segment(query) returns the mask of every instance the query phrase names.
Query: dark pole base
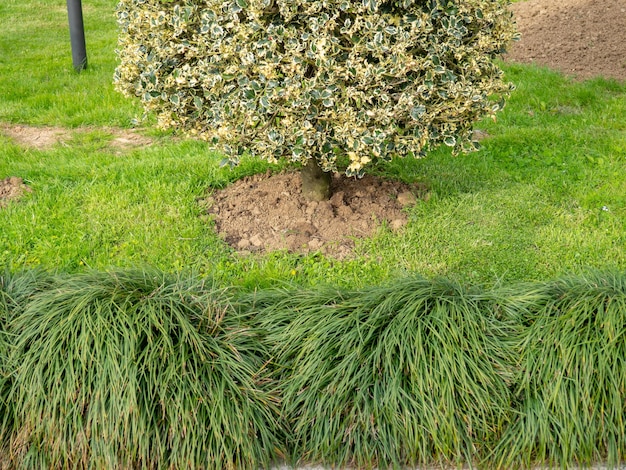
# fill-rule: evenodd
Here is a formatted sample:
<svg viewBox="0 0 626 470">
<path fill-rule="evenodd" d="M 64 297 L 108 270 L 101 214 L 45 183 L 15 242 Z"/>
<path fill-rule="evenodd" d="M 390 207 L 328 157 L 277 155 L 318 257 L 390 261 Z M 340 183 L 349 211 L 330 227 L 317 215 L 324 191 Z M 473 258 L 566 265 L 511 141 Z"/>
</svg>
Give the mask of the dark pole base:
<svg viewBox="0 0 626 470">
<path fill-rule="evenodd" d="M 73 65 L 74 69 L 78 72 L 87 68 L 87 59 L 84 28 L 81 0 L 67 0 L 67 5 L 71 44 Z"/>
</svg>

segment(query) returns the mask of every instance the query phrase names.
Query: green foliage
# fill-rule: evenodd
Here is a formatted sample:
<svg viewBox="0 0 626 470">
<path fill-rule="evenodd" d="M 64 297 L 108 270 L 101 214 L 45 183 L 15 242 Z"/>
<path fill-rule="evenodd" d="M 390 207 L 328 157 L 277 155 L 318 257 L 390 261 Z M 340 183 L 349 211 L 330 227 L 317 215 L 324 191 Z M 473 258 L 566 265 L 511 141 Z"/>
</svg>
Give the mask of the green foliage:
<svg viewBox="0 0 626 470">
<path fill-rule="evenodd" d="M 295 287 L 234 294 L 196 276 L 169 276 L 156 271 L 131 271 L 54 276 L 38 271 L 0 276 L 0 379 L 0 466 L 7 468 L 260 468 L 285 452 L 296 464 L 322 463 L 332 466 L 387 467 L 477 464 L 489 468 L 534 468 L 545 463 L 566 468 L 603 461 L 610 467 L 619 465 L 625 458 L 626 390 L 626 273 L 604 271 L 547 282 L 520 284 L 490 289 L 462 287 L 450 281 L 401 278 L 390 284 L 354 290 L 325 286 L 309 289 Z"/>
<path fill-rule="evenodd" d="M 267 462 L 278 447 L 275 437 L 275 397 L 266 389 L 269 385 L 263 373 L 266 352 L 258 331 L 248 326 L 246 315 L 235 312 L 230 304 L 228 293 L 194 277 L 173 277 L 150 271 L 118 271 L 109 273 L 97 272 L 55 278 L 49 288 L 33 296 L 10 324 L 10 331 L 15 337 L 10 362 L 14 380 L 10 398 L 15 410 L 15 422 L 10 444 L 13 464 L 25 468 L 255 468 Z"/>
<path fill-rule="evenodd" d="M 609 466 L 618 466 L 626 456 L 626 400 L 626 275 L 622 273 L 610 273 L 604 272 L 560 280 L 531 287 L 525 286 L 514 296 L 510 296 L 511 301 L 520 316 L 518 321 L 526 326 L 518 338 L 516 347 L 520 360 L 516 381 L 516 407 L 520 416 L 505 434 L 496 451 L 497 460 L 507 468 L 517 467 L 523 463 L 529 466 L 534 461 L 548 461 L 569 469 L 576 464 L 588 465 L 600 461 L 607 462 Z"/>
<path fill-rule="evenodd" d="M 466 290 L 451 282 L 408 278 L 386 285 L 355 291 L 328 289 L 267 291 L 257 293 L 254 301 L 273 348 L 283 399 L 283 416 L 290 431 L 290 445 L 297 460 L 319 462 L 332 466 L 351 465 L 382 468 L 415 464 L 429 465 L 434 462 L 469 463 L 486 454 L 511 416 L 509 389 L 512 359 L 507 341 L 516 327 L 510 320 L 498 317 L 484 292 Z"/>
<path fill-rule="evenodd" d="M 18 316 L 31 297 L 48 288 L 50 276 L 39 270 L 31 270 L 17 274 L 13 274 L 7 271 L 0 275 L 0 468 L 4 468 L 4 459 L 9 450 L 4 449 L 7 438 L 12 429 L 14 417 L 14 407 L 10 395 L 12 384 L 12 371 L 9 365 L 9 360 L 15 336 L 9 331 L 9 325 L 13 318 Z"/>
<path fill-rule="evenodd" d="M 8 405 L 8 395 L 10 387 L 9 376 L 7 368 L 9 349 L 9 341 L 7 335 L 7 327 L 6 325 L 10 310 L 8 286 L 10 279 L 10 275 L 6 274 L 0 276 L 0 455 L 3 455 L 3 447 L 5 430 L 7 425 L 7 421 L 10 421 L 10 408 Z M 2 464 L 2 460 L 0 460 L 0 465 Z M 9 422 L 8 425 L 13 424 Z"/>
<path fill-rule="evenodd" d="M 471 125 L 483 115 L 493 115 L 504 104 L 493 98 L 505 96 L 510 90 L 493 58 L 503 51 L 515 33 L 506 0 L 393 0 L 334 0 L 314 2 L 303 0 L 186 0 L 165 2 L 157 0 L 122 0 L 118 6 L 120 63 L 115 76 L 117 88 L 129 95 L 140 97 L 146 110 L 156 113 L 161 127 L 176 127 L 220 146 L 234 162 L 245 151 L 272 161 L 282 157 L 303 163 L 314 157 L 325 170 L 336 170 L 338 159 L 348 161 L 347 174 L 361 174 L 366 164 L 378 158 L 388 160 L 395 156 L 421 156 L 427 148 L 445 144 L 459 150 L 473 149 Z"/>
</svg>

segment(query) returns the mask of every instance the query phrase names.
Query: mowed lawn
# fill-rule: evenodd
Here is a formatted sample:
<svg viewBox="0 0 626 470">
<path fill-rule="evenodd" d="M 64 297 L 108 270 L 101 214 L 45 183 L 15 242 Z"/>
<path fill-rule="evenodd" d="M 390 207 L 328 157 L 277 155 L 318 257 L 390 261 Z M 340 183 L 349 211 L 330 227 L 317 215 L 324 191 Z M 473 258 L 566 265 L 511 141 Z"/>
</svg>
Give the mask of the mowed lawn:
<svg viewBox="0 0 626 470">
<path fill-rule="evenodd" d="M 479 152 L 454 157 L 445 149 L 434 151 L 422 160 L 399 159 L 371 170 L 378 175 L 427 185 L 430 197 L 408 210 L 409 224 L 397 233 L 384 226 L 373 237 L 357 241 L 353 258 L 339 261 L 316 252 L 307 256 L 283 252 L 258 255 L 239 255 L 218 236 L 211 220 L 206 217 L 197 199 L 244 175 L 265 171 L 273 166 L 249 159 L 233 170 L 220 167 L 222 156 L 211 151 L 206 144 L 156 130 L 149 115 L 135 131 L 150 138 L 153 144 L 122 149 L 111 145 L 116 130 L 133 128 L 143 115 L 138 102 L 122 97 L 113 87 L 116 39 L 115 0 L 83 1 L 89 68 L 80 74 L 73 72 L 65 3 L 36 0 L 4 0 L 0 6 L 3 33 L 0 39 L 0 125 L 55 126 L 69 133 L 63 143 L 40 149 L 20 144 L 6 135 L 0 136 L 0 178 L 20 176 L 34 191 L 0 210 L 0 265 L 12 271 L 35 267 L 69 272 L 116 267 L 151 266 L 167 271 L 187 270 L 208 273 L 228 284 L 261 287 L 291 280 L 306 286 L 322 281 L 357 288 L 413 272 L 430 278 L 440 276 L 488 285 L 521 280 L 540 280 L 594 268 L 626 268 L 626 84 L 600 79 L 580 83 L 546 69 L 517 64 L 502 64 L 508 79 L 518 87 L 495 123 L 487 120 L 476 125 L 486 136 Z"/>
</svg>

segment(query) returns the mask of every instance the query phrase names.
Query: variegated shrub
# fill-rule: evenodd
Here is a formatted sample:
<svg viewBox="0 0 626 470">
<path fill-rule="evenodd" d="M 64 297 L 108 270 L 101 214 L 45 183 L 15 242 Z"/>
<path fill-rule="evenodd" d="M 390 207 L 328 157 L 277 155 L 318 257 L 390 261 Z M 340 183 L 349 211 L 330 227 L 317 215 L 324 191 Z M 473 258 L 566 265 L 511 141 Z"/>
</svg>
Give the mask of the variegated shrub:
<svg viewBox="0 0 626 470">
<path fill-rule="evenodd" d="M 442 143 L 457 151 L 471 149 L 472 124 L 481 117 L 497 113 L 510 89 L 493 59 L 504 50 L 516 32 L 505 0 L 120 0 L 117 16 L 121 30 L 118 53 L 120 62 L 115 74 L 116 88 L 129 95 L 140 97 L 147 111 L 155 113 L 162 128 L 174 127 L 206 140 L 225 152 L 234 163 L 245 151 L 274 162 L 281 157 L 304 163 L 313 157 L 326 172 L 341 167 L 348 175 L 361 174 L 367 164 L 375 159 L 423 155 L 426 150 Z"/>
</svg>

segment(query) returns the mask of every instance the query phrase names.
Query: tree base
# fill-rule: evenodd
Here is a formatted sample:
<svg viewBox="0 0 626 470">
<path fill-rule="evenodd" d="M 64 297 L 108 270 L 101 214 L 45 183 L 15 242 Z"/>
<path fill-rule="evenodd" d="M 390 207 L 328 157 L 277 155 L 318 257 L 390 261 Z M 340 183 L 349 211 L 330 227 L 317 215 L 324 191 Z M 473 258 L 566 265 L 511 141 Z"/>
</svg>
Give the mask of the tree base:
<svg viewBox="0 0 626 470">
<path fill-rule="evenodd" d="M 308 200 L 317 201 L 329 200 L 331 194 L 331 174 L 322 170 L 315 158 L 311 158 L 301 170 L 302 188 L 302 196 Z"/>
</svg>

